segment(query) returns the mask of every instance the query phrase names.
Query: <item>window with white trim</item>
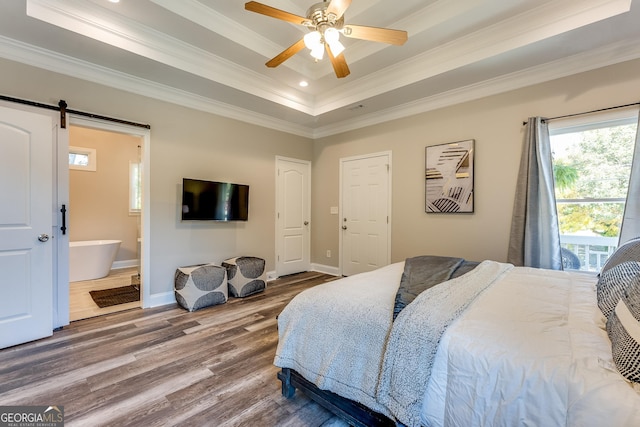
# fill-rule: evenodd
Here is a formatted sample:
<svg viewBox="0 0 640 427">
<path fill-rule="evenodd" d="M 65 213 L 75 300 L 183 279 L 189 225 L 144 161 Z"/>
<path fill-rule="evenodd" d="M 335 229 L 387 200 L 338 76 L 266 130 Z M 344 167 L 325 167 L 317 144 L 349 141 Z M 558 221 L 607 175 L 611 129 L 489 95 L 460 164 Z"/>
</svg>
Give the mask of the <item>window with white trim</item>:
<svg viewBox="0 0 640 427">
<path fill-rule="evenodd" d="M 97 170 L 97 164 L 96 149 L 92 148 L 77 147 L 73 146 L 69 146 L 69 168 L 74 170 L 95 171 Z"/>
<path fill-rule="evenodd" d="M 606 260 L 616 248 L 623 216 L 632 165 L 638 115 L 637 108 L 553 122 L 549 122 L 550 138 L 553 161 L 556 203 L 560 229 L 560 239 L 563 250 L 563 261 L 565 269 L 577 269 L 591 271 L 599 271 Z"/>
<path fill-rule="evenodd" d="M 142 204 L 142 165 L 138 162 L 129 162 L 129 212 L 132 214 L 138 214 L 141 212 Z"/>
</svg>

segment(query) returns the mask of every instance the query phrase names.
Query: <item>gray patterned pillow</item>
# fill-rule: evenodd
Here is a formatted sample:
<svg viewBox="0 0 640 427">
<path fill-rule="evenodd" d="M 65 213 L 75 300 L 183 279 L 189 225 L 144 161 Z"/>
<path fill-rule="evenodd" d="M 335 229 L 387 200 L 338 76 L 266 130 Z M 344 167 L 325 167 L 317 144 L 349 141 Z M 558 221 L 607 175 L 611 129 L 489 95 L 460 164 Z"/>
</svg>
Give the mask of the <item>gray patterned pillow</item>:
<svg viewBox="0 0 640 427">
<path fill-rule="evenodd" d="M 619 372 L 630 381 L 640 383 L 640 286 L 634 286 L 628 289 L 627 293 L 617 304 L 614 310 L 609 317 L 607 323 L 607 331 L 612 344 L 612 351 L 613 359 Z"/>
<path fill-rule="evenodd" d="M 617 303 L 625 294 L 625 290 L 634 285 L 640 285 L 640 262 L 634 261 L 629 261 L 617 265 L 603 272 L 600 277 L 597 284 L 597 303 L 604 316 L 608 318 L 615 308 Z"/>
<path fill-rule="evenodd" d="M 602 268 L 601 273 L 603 273 L 609 269 L 621 263 L 628 261 L 636 261 L 640 260 L 640 237 L 636 237 L 626 242 L 619 246 L 616 250 L 606 261 Z"/>
</svg>

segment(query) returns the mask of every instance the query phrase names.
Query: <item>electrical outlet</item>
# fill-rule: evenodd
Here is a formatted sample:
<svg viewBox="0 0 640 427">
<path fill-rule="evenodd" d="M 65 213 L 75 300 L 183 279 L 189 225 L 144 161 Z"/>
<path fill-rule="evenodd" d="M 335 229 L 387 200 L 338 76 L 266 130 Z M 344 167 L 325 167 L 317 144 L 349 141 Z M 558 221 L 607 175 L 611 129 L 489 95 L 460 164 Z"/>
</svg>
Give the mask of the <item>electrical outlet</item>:
<svg viewBox="0 0 640 427">
<path fill-rule="evenodd" d="M 327 250 L 326 253 L 326 257 L 329 258 L 331 257 L 331 250 Z"/>
</svg>

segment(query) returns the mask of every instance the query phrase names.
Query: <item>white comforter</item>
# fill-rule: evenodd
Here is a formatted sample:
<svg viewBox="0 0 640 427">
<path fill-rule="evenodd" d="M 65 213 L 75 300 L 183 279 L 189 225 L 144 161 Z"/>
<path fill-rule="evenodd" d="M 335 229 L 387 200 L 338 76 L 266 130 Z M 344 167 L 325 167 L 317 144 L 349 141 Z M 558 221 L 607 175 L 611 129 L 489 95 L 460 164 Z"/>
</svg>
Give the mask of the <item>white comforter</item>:
<svg viewBox="0 0 640 427">
<path fill-rule="evenodd" d="M 407 387 L 416 390 L 420 423 L 428 426 L 640 426 L 640 394 L 616 371 L 611 354 L 611 344 L 604 329 L 604 318 L 597 307 L 595 292 L 595 275 L 516 267 L 498 277 L 445 331 L 436 350 L 430 376 L 423 385 L 419 375 L 409 377 Z M 392 417 L 395 410 L 387 407 L 378 392 L 384 389 L 383 361 L 393 324 L 392 319 L 394 300 L 404 266 L 403 261 L 372 272 L 349 277 L 304 291 L 291 301 L 278 318 L 280 338 L 275 360 L 276 366 L 294 369 L 319 387 L 364 404 L 374 410 Z M 426 298 L 417 298 L 413 304 Z"/>
<path fill-rule="evenodd" d="M 434 362 L 433 371 L 423 404 L 422 424 L 433 426 L 640 426 L 640 394 L 616 371 L 612 361 L 610 342 L 604 329 L 604 319 L 596 305 L 595 286 L 596 278 L 589 274 L 522 268 L 515 268 L 478 298 L 465 314 L 450 326 L 443 336 Z"/>
</svg>

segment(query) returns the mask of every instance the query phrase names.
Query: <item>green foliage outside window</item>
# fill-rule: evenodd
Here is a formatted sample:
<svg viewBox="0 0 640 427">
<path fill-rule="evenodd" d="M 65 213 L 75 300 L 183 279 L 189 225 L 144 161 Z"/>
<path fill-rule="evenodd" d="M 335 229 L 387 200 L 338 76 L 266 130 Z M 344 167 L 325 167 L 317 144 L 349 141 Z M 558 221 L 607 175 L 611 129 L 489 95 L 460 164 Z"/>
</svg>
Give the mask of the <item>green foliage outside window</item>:
<svg viewBox="0 0 640 427">
<path fill-rule="evenodd" d="M 624 202 L 606 199 L 626 199 L 636 133 L 636 124 L 602 128 L 557 136 L 552 138 L 552 148 L 554 148 L 554 172 L 556 188 L 556 198 L 581 203 L 558 203 L 558 210 L 561 234 L 569 234 L 583 231 L 589 231 L 601 236 L 610 237 L 618 237 L 624 209 Z M 558 137 L 575 142 L 571 144 L 555 145 Z"/>
</svg>

